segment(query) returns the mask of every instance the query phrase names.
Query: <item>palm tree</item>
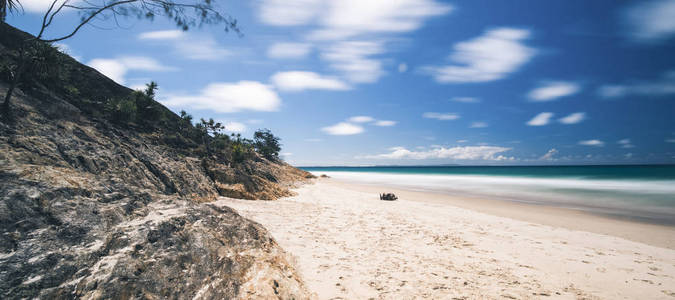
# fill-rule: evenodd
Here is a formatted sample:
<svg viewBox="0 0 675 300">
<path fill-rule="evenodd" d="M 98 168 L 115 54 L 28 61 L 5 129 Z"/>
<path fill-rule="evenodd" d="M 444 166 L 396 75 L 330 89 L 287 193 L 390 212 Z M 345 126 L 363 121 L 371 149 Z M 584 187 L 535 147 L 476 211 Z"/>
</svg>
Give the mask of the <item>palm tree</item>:
<svg viewBox="0 0 675 300">
<path fill-rule="evenodd" d="M 5 22 L 5 19 L 8 12 L 11 12 L 19 8 L 21 4 L 16 0 L 0 0 L 0 22 Z"/>
</svg>

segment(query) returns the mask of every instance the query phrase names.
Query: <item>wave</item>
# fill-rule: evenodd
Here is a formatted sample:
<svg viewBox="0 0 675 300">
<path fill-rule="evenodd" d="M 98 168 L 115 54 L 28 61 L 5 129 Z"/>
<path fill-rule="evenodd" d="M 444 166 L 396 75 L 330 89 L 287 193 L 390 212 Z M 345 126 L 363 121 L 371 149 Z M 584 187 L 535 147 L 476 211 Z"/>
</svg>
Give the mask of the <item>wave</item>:
<svg viewBox="0 0 675 300">
<path fill-rule="evenodd" d="M 383 185 L 421 191 L 429 191 L 460 195 L 488 196 L 513 201 L 558 206 L 632 218 L 637 218 L 660 223 L 675 223 L 675 180 L 597 179 L 579 178 L 544 178 L 513 176 L 468 175 L 412 174 L 365 172 L 333 171 L 322 171 L 315 174 L 325 174 L 336 179 L 359 183 Z"/>
</svg>

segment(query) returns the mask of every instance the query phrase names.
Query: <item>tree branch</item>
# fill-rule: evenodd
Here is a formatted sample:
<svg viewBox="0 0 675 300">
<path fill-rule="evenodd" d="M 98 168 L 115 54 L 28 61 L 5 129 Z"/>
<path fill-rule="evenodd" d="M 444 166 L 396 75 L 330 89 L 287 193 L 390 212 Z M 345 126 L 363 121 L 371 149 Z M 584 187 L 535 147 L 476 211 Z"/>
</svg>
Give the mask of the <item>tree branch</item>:
<svg viewBox="0 0 675 300">
<path fill-rule="evenodd" d="M 114 2 L 113 3 L 106 5 L 91 13 L 91 15 L 83 20 L 71 33 L 65 36 L 58 38 L 51 39 L 47 40 L 39 39 L 40 41 L 50 43 L 59 41 L 67 39 L 75 35 L 81 28 L 95 17 L 106 10 L 116 6 L 141 1 L 139 0 L 126 0 L 122 1 Z"/>
</svg>

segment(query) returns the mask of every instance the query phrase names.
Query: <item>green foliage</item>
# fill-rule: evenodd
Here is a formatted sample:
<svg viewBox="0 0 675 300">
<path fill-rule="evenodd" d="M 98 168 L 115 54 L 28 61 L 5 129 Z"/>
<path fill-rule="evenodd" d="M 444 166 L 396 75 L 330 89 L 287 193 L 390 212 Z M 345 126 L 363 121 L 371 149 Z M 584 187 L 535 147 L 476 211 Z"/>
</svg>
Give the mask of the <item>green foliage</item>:
<svg viewBox="0 0 675 300">
<path fill-rule="evenodd" d="M 27 50 L 24 54 L 25 55 L 26 63 L 22 80 L 27 81 L 31 80 L 40 82 L 47 85 L 52 81 L 58 81 L 61 74 L 61 67 L 63 64 L 63 57 L 57 49 L 48 43 L 38 41 L 34 41 L 29 43 Z"/>
<path fill-rule="evenodd" d="M 253 141 L 249 139 L 243 138 L 242 139 L 241 134 L 231 134 L 231 144 L 230 148 L 232 159 L 235 162 L 239 163 L 253 158 L 253 154 L 254 150 Z"/>
<path fill-rule="evenodd" d="M 72 85 L 65 85 L 64 88 L 67 93 L 72 96 L 78 96 L 80 93 L 78 89 Z"/>
<path fill-rule="evenodd" d="M 254 134 L 254 146 L 256 151 L 266 158 L 272 160 L 278 160 L 279 156 L 279 153 L 281 149 L 280 138 L 273 135 L 269 129 L 258 129 Z"/>
<path fill-rule="evenodd" d="M 132 122 L 145 128 L 152 128 L 162 122 L 167 121 L 161 106 L 154 99 L 155 92 L 157 88 L 156 82 L 151 82 L 145 91 L 133 91 L 127 98 L 121 99 L 114 99 L 109 101 L 106 107 L 106 113 L 110 118 L 114 122 L 127 124 Z"/>
<path fill-rule="evenodd" d="M 106 108 L 106 112 L 110 117 L 113 122 L 121 124 L 126 124 L 135 121 L 137 117 L 137 109 L 136 102 L 132 99 L 127 98 L 118 100 L 114 99 L 109 101 Z"/>
</svg>

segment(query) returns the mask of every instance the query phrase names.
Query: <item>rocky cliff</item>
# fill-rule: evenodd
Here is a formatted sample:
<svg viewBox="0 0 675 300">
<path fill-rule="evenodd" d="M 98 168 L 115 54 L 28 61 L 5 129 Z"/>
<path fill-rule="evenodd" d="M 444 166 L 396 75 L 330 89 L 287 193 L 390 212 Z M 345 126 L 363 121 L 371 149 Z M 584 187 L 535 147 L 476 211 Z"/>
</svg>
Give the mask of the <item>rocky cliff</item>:
<svg viewBox="0 0 675 300">
<path fill-rule="evenodd" d="M 104 118 L 100 112 L 110 99 L 127 96 L 131 91 L 63 54 L 63 75 L 53 81 L 28 83 L 16 91 L 12 100 L 13 122 L 0 122 L 0 298 L 122 298 L 178 298 L 232 299 L 241 298 L 306 298 L 310 296 L 284 253 L 263 227 L 238 215 L 233 209 L 208 204 L 219 195 L 251 199 L 274 199 L 292 194 L 288 188 L 308 178 L 309 174 L 281 162 L 270 161 L 258 155 L 241 162 L 224 161 L 214 156 L 201 156 L 167 141 L 166 137 L 173 128 L 167 125 L 180 119 L 160 105 L 155 103 L 168 116 L 164 123 L 142 128 L 133 124 L 120 125 Z M 0 63 L 8 65 L 16 62 L 19 40 L 28 35 L 5 24 L 0 24 Z M 0 78 L 0 95 L 4 95 L 9 85 L 6 79 Z"/>
</svg>

